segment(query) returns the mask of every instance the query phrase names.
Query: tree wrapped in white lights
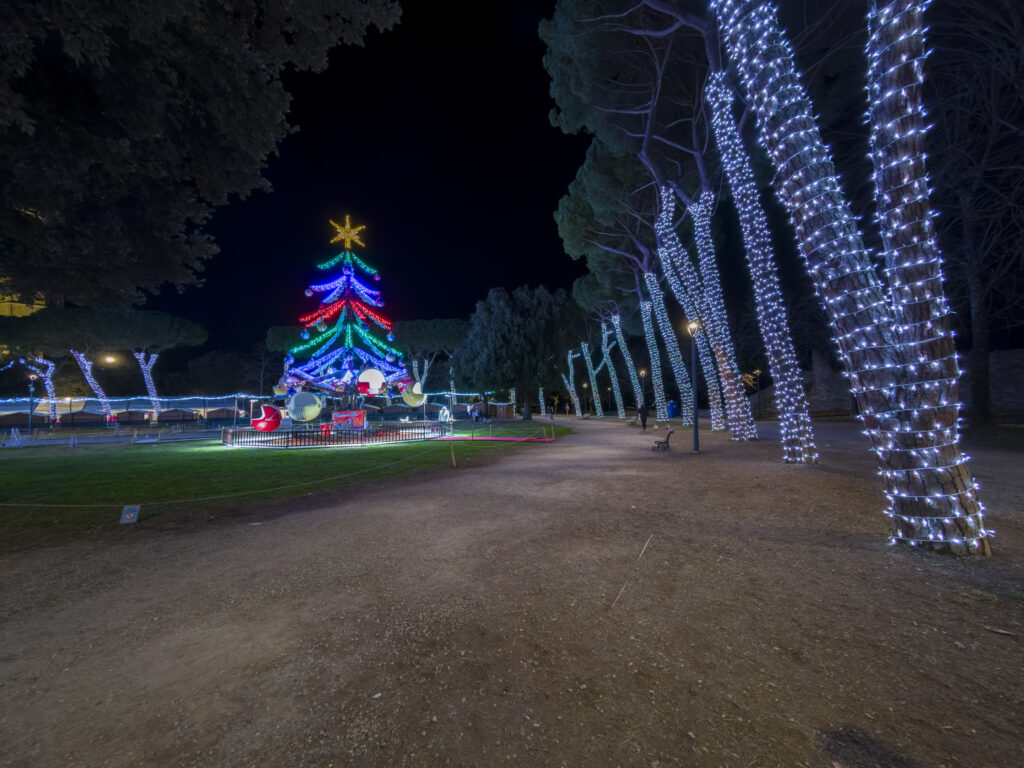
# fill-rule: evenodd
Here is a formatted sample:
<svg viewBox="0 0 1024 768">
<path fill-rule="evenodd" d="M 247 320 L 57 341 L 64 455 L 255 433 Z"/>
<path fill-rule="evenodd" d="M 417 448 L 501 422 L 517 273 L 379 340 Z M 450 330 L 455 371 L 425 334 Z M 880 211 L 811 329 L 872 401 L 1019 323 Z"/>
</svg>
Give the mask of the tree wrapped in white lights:
<svg viewBox="0 0 1024 768">
<path fill-rule="evenodd" d="M 712 0 L 712 5 L 756 114 L 761 141 L 776 168 L 775 189 L 790 215 L 809 271 L 826 308 L 869 436 L 879 457 L 893 521 L 892 540 L 958 554 L 989 554 L 989 532 L 984 525 L 981 505 L 959 444 L 955 353 L 939 274 L 938 250 L 931 238 L 922 142 L 924 125 L 920 106 L 921 62 L 925 54 L 919 2 L 891 3 L 885 16 L 872 17 L 869 43 L 872 77 L 869 87 L 877 197 L 887 256 L 887 284 L 880 280 L 838 183 L 829 152 L 821 140 L 809 100 L 797 76 L 792 52 L 778 23 L 775 5 L 757 0 Z"/>
<path fill-rule="evenodd" d="M 104 390 L 92 374 L 93 362 L 89 360 L 84 352 L 78 351 L 71 349 L 69 352 L 79 366 L 87 383 L 90 387 L 98 400 L 106 421 L 113 421 L 114 418 L 110 404 L 109 399 Z"/>
<path fill-rule="evenodd" d="M 25 367 L 42 379 L 47 396 L 47 401 L 49 421 L 53 425 L 57 420 L 57 410 L 55 390 L 53 382 L 53 376 L 56 370 L 56 364 L 48 359 L 37 357 L 21 359 Z"/>
<path fill-rule="evenodd" d="M 610 341 L 613 331 L 609 325 L 602 321 L 601 326 L 601 341 L 603 360 L 603 364 L 607 366 L 608 371 L 611 381 L 612 389 L 617 411 L 617 415 L 619 419 L 625 419 L 625 409 L 616 370 L 611 355 L 611 350 L 614 343 Z"/>
<path fill-rule="evenodd" d="M 656 238 L 658 242 L 658 251 L 668 283 L 676 299 L 682 307 L 687 318 L 696 319 L 700 317 L 696 303 L 682 283 L 679 260 L 683 258 L 682 246 L 671 222 L 675 207 L 675 198 L 670 192 L 667 199 L 662 195 L 662 203 L 655 225 Z M 724 431 L 727 427 L 716 364 L 709 344 L 707 334 L 700 334 L 697 338 L 697 347 L 708 396 L 712 431 Z"/>
<path fill-rule="evenodd" d="M 718 365 L 729 424 L 733 439 L 742 440 L 757 439 L 757 432 L 750 403 L 746 396 L 741 374 L 737 365 L 722 294 L 711 234 L 711 217 L 715 204 L 715 194 L 705 187 L 697 200 L 691 203 L 688 210 L 693 220 L 695 245 L 697 249 L 700 272 L 700 282 L 705 310 L 705 325 Z"/>
<path fill-rule="evenodd" d="M 610 323 L 614 330 L 619 349 L 623 356 L 626 364 L 628 374 L 634 393 L 637 408 L 642 407 L 645 402 L 643 388 L 642 384 L 638 376 L 634 362 L 627 346 L 621 326 L 621 315 L 615 314 L 610 317 Z"/>
<path fill-rule="evenodd" d="M 705 87 L 706 100 L 711 108 L 713 129 L 739 217 L 747 260 L 754 286 L 755 304 L 760 328 L 775 385 L 775 395 L 778 406 L 784 461 L 798 463 L 812 463 L 817 458 L 808 406 L 801 373 L 788 329 L 788 320 L 780 286 L 766 217 L 761 204 L 751 164 L 732 114 L 733 94 L 726 84 L 724 72 L 713 72 Z"/>
<path fill-rule="evenodd" d="M 567 354 L 567 358 L 568 378 L 564 372 L 561 376 L 563 383 L 573 404 L 575 412 L 578 417 L 582 415 L 579 399 L 575 385 L 573 359 L 579 354 L 571 350 Z"/>
<path fill-rule="evenodd" d="M 680 350 L 679 340 L 668 317 L 665 305 L 664 295 L 658 283 L 658 276 L 652 272 L 648 272 L 643 275 L 645 284 L 651 299 L 651 306 L 670 362 L 670 366 L 678 386 L 681 400 L 681 411 L 685 423 L 691 423 L 696 405 L 695 393 L 693 391 Z M 654 365 L 652 359 L 652 370 Z"/>
<path fill-rule="evenodd" d="M 658 349 L 654 328 L 651 320 L 652 308 L 652 302 L 645 300 L 640 300 L 640 313 L 651 366 L 651 377 L 656 409 L 656 419 L 660 421 L 668 421 L 666 398 L 662 376 L 660 353 Z"/>
<path fill-rule="evenodd" d="M 602 420 L 604 416 L 601 400 L 599 394 L 599 390 L 597 378 L 597 372 L 593 364 L 590 347 L 587 342 L 582 342 L 581 347 L 581 355 L 584 360 L 586 369 L 589 377 L 591 389 L 594 394 L 595 416 Z"/>
<path fill-rule="evenodd" d="M 721 404 L 717 387 L 720 381 L 726 393 L 725 401 L 728 427 L 732 431 L 734 439 L 757 439 L 751 408 L 744 394 L 743 385 L 736 362 L 721 294 L 717 269 L 714 265 L 714 251 L 710 239 L 710 211 L 702 208 L 711 198 L 707 191 L 699 201 L 688 200 L 688 209 L 693 215 L 695 235 L 700 244 L 700 237 L 697 233 L 706 230 L 707 241 L 699 246 L 698 250 L 702 264 L 710 258 L 711 264 L 705 266 L 706 276 L 699 274 L 679 240 L 672 223 L 677 197 L 666 185 L 659 185 L 660 213 L 655 225 L 657 236 L 670 269 L 676 273 L 683 283 L 676 293 L 689 319 L 696 321 L 709 332 L 698 336 L 698 348 L 709 389 L 713 423 L 718 409 L 720 420 Z M 715 292 L 720 300 L 714 306 L 709 298 Z"/>
</svg>

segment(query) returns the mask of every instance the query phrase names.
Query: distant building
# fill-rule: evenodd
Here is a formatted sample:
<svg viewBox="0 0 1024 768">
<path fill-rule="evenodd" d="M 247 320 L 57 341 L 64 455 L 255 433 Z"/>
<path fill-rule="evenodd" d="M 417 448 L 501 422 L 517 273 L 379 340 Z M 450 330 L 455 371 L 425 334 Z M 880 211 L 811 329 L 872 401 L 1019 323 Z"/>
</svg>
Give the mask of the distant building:
<svg viewBox="0 0 1024 768">
<path fill-rule="evenodd" d="M 14 296 L 3 292 L 3 285 L 0 281 L 0 317 L 20 317 L 29 315 L 45 307 L 45 303 L 43 299 L 42 295 L 37 295 L 32 302 L 27 302 L 16 300 Z M 10 350 L 0 343 L 0 355 L 7 354 Z"/>
<path fill-rule="evenodd" d="M 0 316 L 7 317 L 19 317 L 31 314 L 43 308 L 45 304 L 42 295 L 37 295 L 35 299 L 29 303 L 16 300 L 13 296 L 2 293 L 2 287 L 0 287 Z"/>
</svg>

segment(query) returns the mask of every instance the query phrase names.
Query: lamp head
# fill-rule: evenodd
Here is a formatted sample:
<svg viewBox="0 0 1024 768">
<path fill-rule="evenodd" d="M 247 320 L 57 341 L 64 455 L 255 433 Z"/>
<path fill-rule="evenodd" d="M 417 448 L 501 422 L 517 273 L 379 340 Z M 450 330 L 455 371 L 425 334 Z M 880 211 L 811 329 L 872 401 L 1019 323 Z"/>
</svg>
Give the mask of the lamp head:
<svg viewBox="0 0 1024 768">
<path fill-rule="evenodd" d="M 116 362 L 116 358 L 114 356 L 110 355 L 106 355 L 104 358 L 104 362 L 108 363 L 112 363 Z"/>
<path fill-rule="evenodd" d="M 37 374 L 33 373 L 28 376 L 29 380 L 33 383 L 37 380 L 38 376 Z"/>
<path fill-rule="evenodd" d="M 698 331 L 700 327 L 699 323 L 696 321 L 690 321 L 687 325 L 687 327 L 691 336 L 695 335 Z"/>
</svg>

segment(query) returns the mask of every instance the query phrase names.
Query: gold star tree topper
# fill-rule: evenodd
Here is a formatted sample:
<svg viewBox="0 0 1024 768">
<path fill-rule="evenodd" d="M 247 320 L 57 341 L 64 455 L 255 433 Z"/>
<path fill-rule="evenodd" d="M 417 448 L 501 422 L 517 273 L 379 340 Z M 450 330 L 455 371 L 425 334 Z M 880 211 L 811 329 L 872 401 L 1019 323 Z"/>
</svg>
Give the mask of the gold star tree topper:
<svg viewBox="0 0 1024 768">
<path fill-rule="evenodd" d="M 332 220 L 329 221 L 337 231 L 331 242 L 332 244 L 343 240 L 345 249 L 350 249 L 353 242 L 361 246 L 366 247 L 359 237 L 359 232 L 366 228 L 364 224 L 357 227 L 352 227 L 349 214 L 345 216 L 345 225 L 341 226 Z"/>
</svg>

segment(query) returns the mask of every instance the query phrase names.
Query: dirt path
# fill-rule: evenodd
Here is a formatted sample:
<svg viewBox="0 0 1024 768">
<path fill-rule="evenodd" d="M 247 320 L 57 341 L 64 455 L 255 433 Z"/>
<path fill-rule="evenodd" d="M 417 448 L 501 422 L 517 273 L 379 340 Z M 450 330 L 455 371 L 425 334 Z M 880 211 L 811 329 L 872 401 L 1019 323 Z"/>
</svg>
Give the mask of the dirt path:
<svg viewBox="0 0 1024 768">
<path fill-rule="evenodd" d="M 139 529 L 0 558 L 0 764 L 25 766 L 528 766 L 908 766 L 1024 766 L 1024 589 L 1021 455 L 977 451 L 975 467 L 999 535 L 991 561 L 961 562 L 888 548 L 872 457 L 850 424 L 818 425 L 823 462 L 815 467 L 783 466 L 774 443 L 739 444 L 702 434 L 703 454 L 693 456 L 677 431 L 671 453 L 651 453 L 651 435 L 616 424 L 582 422 L 576 434 L 555 444 L 527 445 L 493 463 L 352 492 L 350 497 L 287 515 L 256 512 L 188 531 Z"/>
</svg>

